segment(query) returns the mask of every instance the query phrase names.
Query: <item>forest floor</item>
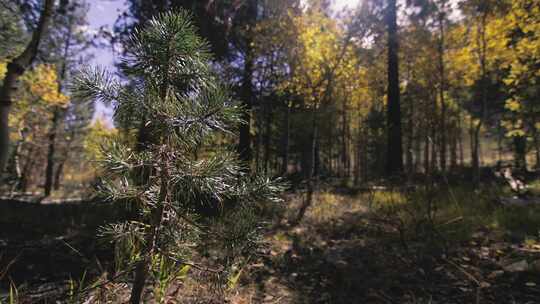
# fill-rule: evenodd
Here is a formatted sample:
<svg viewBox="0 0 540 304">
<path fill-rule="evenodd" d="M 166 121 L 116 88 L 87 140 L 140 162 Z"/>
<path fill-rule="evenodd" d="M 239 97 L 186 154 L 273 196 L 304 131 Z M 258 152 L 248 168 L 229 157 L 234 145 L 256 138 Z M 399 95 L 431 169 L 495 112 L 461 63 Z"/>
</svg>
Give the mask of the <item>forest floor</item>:
<svg viewBox="0 0 540 304">
<path fill-rule="evenodd" d="M 273 248 L 264 264 L 252 270 L 252 282 L 247 281 L 243 291 L 238 292 L 239 303 L 532 303 L 540 303 L 540 246 L 537 229 L 533 236 L 522 230 L 527 224 L 539 227 L 540 223 L 532 224 L 525 221 L 539 219 L 540 209 L 528 210 L 529 217 L 522 218 L 524 225 L 518 229 L 508 230 L 509 226 L 519 223 L 488 223 L 486 219 L 476 222 L 471 213 L 435 216 L 433 225 L 421 220 L 408 218 L 395 209 L 373 211 L 373 206 L 366 206 L 366 197 L 343 196 L 330 193 L 321 193 L 301 224 L 291 229 L 277 231 L 270 237 Z M 494 216 L 496 220 L 508 220 L 505 212 L 524 212 L 513 210 L 495 211 L 498 215 L 483 214 L 487 218 Z"/>
<path fill-rule="evenodd" d="M 164 303 L 479 303 L 540 303 L 540 206 L 503 206 L 497 200 L 509 193 L 505 190 L 495 190 L 492 184 L 477 192 L 463 187 L 449 187 L 402 192 L 390 189 L 356 192 L 349 189 L 320 191 L 300 224 L 291 227 L 285 219 L 293 217 L 302 201 L 303 193 L 287 194 L 287 210 L 282 221 L 266 235 L 269 249 L 244 268 L 235 287 L 229 290 L 216 289 L 209 277 L 202 272 L 194 270 L 185 278 L 168 288 Z M 32 246 L 20 240 L 19 249 L 9 252 L 13 245 L 0 244 L 6 250 L 0 256 L 1 265 L 9 271 L 0 275 L 17 283 L 21 303 L 38 303 L 63 291 L 63 298 L 55 298 L 61 302 L 69 302 L 66 294 L 75 292 L 70 277 L 78 283 L 86 273 L 106 272 L 102 262 L 113 258 L 108 251 L 98 246 L 89 234 L 70 238 L 52 238 L 36 241 Z M 126 301 L 129 289 L 126 283 L 109 282 L 97 289 L 81 302 L 98 303 L 98 299 L 111 304 Z M 8 295 L 8 289 L 4 289 L 4 296 Z M 16 259 L 5 258 L 15 255 Z"/>
</svg>

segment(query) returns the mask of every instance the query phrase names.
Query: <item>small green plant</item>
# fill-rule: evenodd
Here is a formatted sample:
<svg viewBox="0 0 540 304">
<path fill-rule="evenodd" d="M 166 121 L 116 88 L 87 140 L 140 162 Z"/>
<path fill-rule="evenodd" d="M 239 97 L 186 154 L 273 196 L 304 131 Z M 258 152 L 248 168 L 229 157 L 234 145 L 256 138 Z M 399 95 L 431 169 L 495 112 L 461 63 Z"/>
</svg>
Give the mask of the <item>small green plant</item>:
<svg viewBox="0 0 540 304">
<path fill-rule="evenodd" d="M 80 297 L 83 295 L 84 287 L 87 273 L 85 269 L 81 278 L 78 282 L 71 278 L 68 281 L 67 302 L 70 303 L 79 303 L 81 299 Z"/>
<path fill-rule="evenodd" d="M 10 283 L 9 292 L 9 299 L 8 297 L 9 304 L 16 304 L 18 303 L 19 295 L 17 287 L 12 283 Z"/>
<path fill-rule="evenodd" d="M 104 227 L 100 234 L 116 243 L 118 264 L 128 269 L 134 266 L 134 278 L 130 303 L 140 303 L 149 276 L 157 283 L 156 297 L 163 300 L 166 287 L 185 265 L 195 265 L 190 260 L 194 251 L 203 247 L 209 247 L 215 261 L 226 268 L 235 264 L 235 258 L 245 256 L 260 244 L 260 233 L 264 223 L 259 216 L 264 208 L 264 202 L 278 202 L 282 188 L 279 183 L 262 176 L 251 176 L 230 146 L 219 144 L 217 138 L 230 136 L 233 125 L 241 123 L 241 110 L 212 73 L 207 43 L 197 35 L 189 14 L 185 11 L 160 15 L 135 32 L 128 44 L 129 54 L 123 60 L 123 72 L 130 80 L 122 84 L 106 71 L 90 70 L 78 76 L 73 92 L 76 98 L 99 99 L 116 105 L 115 117 L 117 125 L 130 134 L 137 134 L 135 147 L 122 142 L 111 142 L 104 146 L 101 166 L 104 175 L 100 191 L 106 199 L 128 202 L 139 212 L 136 219 Z"/>
</svg>

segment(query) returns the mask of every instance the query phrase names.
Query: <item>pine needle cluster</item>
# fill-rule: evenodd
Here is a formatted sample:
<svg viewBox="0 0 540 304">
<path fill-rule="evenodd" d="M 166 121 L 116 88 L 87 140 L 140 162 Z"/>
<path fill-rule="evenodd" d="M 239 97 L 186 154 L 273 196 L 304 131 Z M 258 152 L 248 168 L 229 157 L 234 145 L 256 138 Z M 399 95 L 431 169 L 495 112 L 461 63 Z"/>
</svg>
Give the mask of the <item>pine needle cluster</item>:
<svg viewBox="0 0 540 304">
<path fill-rule="evenodd" d="M 237 257 L 244 257 L 258 247 L 264 222 L 261 216 L 264 204 L 280 202 L 281 182 L 264 177 L 250 175 L 245 164 L 239 161 L 232 145 L 218 144 L 217 139 L 229 137 L 241 120 L 242 108 L 237 105 L 213 72 L 208 44 L 197 35 L 188 11 L 158 15 L 142 28 L 135 31 L 127 44 L 128 54 L 122 59 L 121 68 L 127 80 L 119 80 L 112 74 L 101 69 L 86 69 L 77 77 L 72 90 L 75 97 L 90 100 L 99 100 L 115 105 L 115 123 L 127 134 L 136 134 L 135 145 L 129 141 L 104 143 L 103 157 L 100 161 L 104 174 L 100 194 L 109 200 L 128 202 L 138 213 L 136 219 L 103 227 L 101 234 L 116 244 L 118 260 L 126 267 L 134 264 L 135 276 L 131 299 L 132 303 L 139 303 L 146 282 L 164 274 L 155 275 L 159 269 L 168 269 L 172 275 L 184 265 L 192 265 L 191 257 L 196 250 L 212 245 L 224 272 L 234 266 Z"/>
</svg>

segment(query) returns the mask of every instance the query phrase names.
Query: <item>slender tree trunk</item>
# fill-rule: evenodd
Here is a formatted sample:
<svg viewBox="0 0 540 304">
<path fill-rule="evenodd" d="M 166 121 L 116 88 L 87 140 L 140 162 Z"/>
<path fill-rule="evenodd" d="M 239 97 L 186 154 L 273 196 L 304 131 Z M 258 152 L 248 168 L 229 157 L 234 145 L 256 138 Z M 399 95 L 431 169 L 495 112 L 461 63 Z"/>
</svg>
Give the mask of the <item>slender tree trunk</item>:
<svg viewBox="0 0 540 304">
<path fill-rule="evenodd" d="M 63 159 L 58 165 L 54 175 L 54 179 L 53 188 L 55 190 L 59 190 L 61 185 L 61 179 L 64 167 L 65 161 L 65 159 Z"/>
<path fill-rule="evenodd" d="M 412 98 L 408 98 L 409 100 L 408 126 L 407 135 L 406 153 L 407 173 L 412 175 L 414 172 L 413 148 L 414 136 L 414 112 L 415 108 L 414 106 L 414 102 Z"/>
<path fill-rule="evenodd" d="M 264 149 L 264 174 L 266 175 L 268 174 L 268 170 L 270 155 L 271 132 L 272 118 L 272 105 L 268 105 L 266 111 L 266 121 L 265 128 Z"/>
<path fill-rule="evenodd" d="M 399 82 L 399 70 L 398 47 L 399 49 L 397 26 L 397 11 L 396 0 L 389 0 L 387 10 L 388 44 L 388 95 L 387 118 L 387 129 L 388 135 L 386 171 L 388 175 L 398 175 L 402 173 L 403 169 L 403 155 L 402 148 L 401 125 L 400 93 Z"/>
<path fill-rule="evenodd" d="M 352 148 L 351 130 L 349 121 L 347 121 L 346 128 L 346 138 L 345 136 L 346 141 L 347 151 L 346 150 L 347 155 L 346 162 L 346 177 L 348 181 L 351 176 L 351 171 L 352 167 L 351 167 L 353 152 L 351 148 Z"/>
<path fill-rule="evenodd" d="M 75 137 L 75 130 L 72 130 L 68 140 L 66 144 L 66 149 L 64 154 L 54 174 L 54 183 L 53 188 L 54 190 L 58 190 L 60 189 L 63 172 L 65 165 L 66 161 L 70 158 L 69 157 L 71 146 Z"/>
<path fill-rule="evenodd" d="M 312 167 L 311 160 L 311 133 L 307 139 L 302 139 L 304 140 L 301 149 L 301 168 L 303 177 L 305 180 L 309 179 L 311 168 Z"/>
<path fill-rule="evenodd" d="M 255 156 L 254 160 L 255 164 L 255 171 L 258 172 L 260 168 L 261 158 L 261 154 L 260 150 L 262 139 L 263 125 L 262 127 L 263 122 L 262 119 L 254 119 L 255 122 L 257 127 L 256 134 L 256 135 L 253 142 L 253 148 Z M 262 117 L 265 115 L 258 115 Z"/>
<path fill-rule="evenodd" d="M 131 290 L 130 301 L 131 304 L 139 304 L 142 298 L 143 293 L 148 274 L 152 256 L 156 248 L 156 241 L 160 230 L 164 207 L 166 203 L 168 195 L 168 169 L 166 163 L 166 151 L 163 151 L 160 159 L 161 165 L 159 177 L 160 187 L 158 202 L 159 205 L 152 210 L 150 219 L 147 224 L 152 230 L 147 236 L 143 249 L 143 257 L 136 265 L 134 282 Z M 146 117 L 143 115 L 138 135 L 136 147 L 138 152 L 145 151 L 151 143 L 159 142 L 161 139 L 152 136 L 150 128 L 146 123 Z M 165 101 L 168 95 L 169 87 L 169 65 L 166 65 L 163 74 L 159 91 L 161 100 Z M 140 185 L 146 185 L 149 181 L 152 168 L 144 164 L 139 170 L 138 175 L 134 181 Z"/>
<path fill-rule="evenodd" d="M 312 113 L 312 129 L 310 150 L 310 160 L 307 179 L 307 196 L 300 209 L 294 222 L 294 224 L 298 224 L 304 216 L 307 210 L 312 204 L 315 191 L 318 185 L 318 178 L 320 171 L 319 167 L 320 163 L 319 150 L 320 150 L 319 137 L 319 103 L 314 95 L 316 101 L 313 106 Z M 323 96 L 321 105 L 326 105 L 328 102 L 331 95 L 333 80 L 333 75 L 331 72 L 328 76 L 324 97 Z"/>
<path fill-rule="evenodd" d="M 431 168 L 431 172 L 436 172 L 438 168 L 437 167 L 437 155 L 438 157 L 437 148 L 437 136 L 436 123 L 434 120 L 432 123 L 430 139 L 431 147 L 431 162 L 430 166 Z"/>
<path fill-rule="evenodd" d="M 135 277 L 132 288 L 130 298 L 130 304 L 139 304 L 143 295 L 144 287 L 148 274 L 148 265 L 151 261 L 147 257 L 139 262 L 137 264 L 135 271 Z M 151 238 L 150 241 L 154 241 Z"/>
<path fill-rule="evenodd" d="M 318 178 L 321 171 L 321 159 L 320 154 L 321 156 L 320 149 L 320 141 L 318 129 L 318 125 L 317 128 L 317 134 L 318 138 L 315 139 L 314 161 L 314 171 L 313 175 L 317 178 Z"/>
<path fill-rule="evenodd" d="M 65 110 L 57 106 L 54 109 L 51 121 L 51 128 L 49 132 L 48 139 L 49 140 L 48 147 L 47 162 L 45 174 L 44 193 L 45 198 L 49 196 L 54 185 L 54 170 L 57 130 L 60 123 L 64 118 Z M 67 63 L 71 41 L 73 26 L 70 26 L 66 38 L 63 53 L 63 61 L 61 65 L 58 82 L 59 82 L 58 88 L 60 93 L 62 92 L 63 84 L 62 82 L 65 80 L 67 69 L 68 68 Z"/>
<path fill-rule="evenodd" d="M 21 181 L 23 172 L 21 166 L 20 156 L 22 148 L 22 146 L 24 142 L 24 137 L 21 133 L 21 138 L 15 145 L 15 147 L 13 155 L 13 166 L 16 176 L 16 182 L 13 188 L 12 189 L 16 191 L 20 191 Z"/>
<path fill-rule="evenodd" d="M 328 139 L 328 143 L 329 144 L 325 145 L 326 151 L 326 155 L 324 159 L 326 163 L 326 167 L 332 176 L 336 175 L 335 171 L 334 170 L 334 156 L 333 158 L 334 150 L 334 143 L 333 139 L 334 137 L 331 131 L 330 130 L 330 135 Z"/>
<path fill-rule="evenodd" d="M 525 171 L 527 167 L 526 156 L 526 149 L 527 151 L 526 142 L 526 138 L 523 136 L 514 136 L 513 139 L 514 146 L 515 152 L 515 165 L 516 169 L 521 171 Z"/>
<path fill-rule="evenodd" d="M 420 166 L 423 164 L 421 163 L 422 157 L 422 148 L 421 144 L 420 130 L 418 130 L 417 135 L 416 133 L 413 139 L 414 141 L 414 164 L 413 168 L 414 172 L 419 172 Z"/>
<path fill-rule="evenodd" d="M 481 117 L 474 130 L 474 146 L 472 150 L 473 184 L 477 187 L 480 181 L 480 138 L 480 132 L 483 124 L 487 119 L 488 82 L 486 61 L 487 51 L 486 28 L 487 20 L 487 8 L 483 13 L 479 29 L 480 43 L 480 52 L 479 56 L 481 71 L 481 88 L 482 92 L 481 109 Z"/>
<path fill-rule="evenodd" d="M 502 162 L 502 158 L 503 150 L 502 145 L 503 135 L 503 131 L 501 121 L 501 119 L 499 119 L 497 125 L 497 155 L 498 163 Z"/>
<path fill-rule="evenodd" d="M 425 136 L 424 149 L 424 170 L 427 176 L 428 175 L 431 173 L 430 166 L 430 148 L 429 150 L 430 145 L 429 136 Z"/>
<path fill-rule="evenodd" d="M 160 172 L 160 189 L 158 201 L 159 202 L 159 206 L 153 209 L 149 227 L 153 230 L 148 235 L 147 239 L 146 239 L 144 255 L 143 259 L 137 263 L 134 282 L 131 292 L 130 299 L 130 304 L 139 304 L 142 298 L 144 291 L 145 283 L 147 279 L 151 262 L 151 258 L 155 252 L 157 247 L 157 240 L 159 236 L 162 224 L 164 208 L 167 202 L 168 196 L 168 179 L 169 179 L 167 167 L 165 163 L 165 155 L 161 160 L 162 164 Z"/>
<path fill-rule="evenodd" d="M 347 112 L 346 101 L 347 100 L 343 99 L 342 112 L 342 116 L 341 123 L 342 121 L 341 136 L 341 155 L 340 159 L 341 163 L 341 168 L 339 176 L 344 177 L 346 177 L 347 173 L 346 174 L 347 168 L 347 157 L 348 159 L 347 150 L 347 142 L 346 135 L 347 129 L 346 131 L 347 125 Z"/>
<path fill-rule="evenodd" d="M 459 150 L 459 165 L 464 168 L 464 144 L 463 133 L 464 129 L 462 126 L 462 121 L 461 113 L 458 113 L 457 128 L 458 128 L 457 133 L 457 142 Z"/>
<path fill-rule="evenodd" d="M 452 123 L 450 143 L 450 163 L 451 169 L 455 170 L 457 167 L 457 158 L 458 150 L 457 152 L 458 146 L 458 130 L 454 123 Z"/>
<path fill-rule="evenodd" d="M 35 159 L 32 154 L 34 153 L 34 146 L 31 146 L 27 154 L 28 156 L 23 169 L 22 172 L 20 180 L 20 191 L 24 193 L 25 192 L 27 191 L 28 183 L 28 177 L 32 167 L 33 169 L 36 160 Z"/>
<path fill-rule="evenodd" d="M 51 129 L 48 136 L 48 148 L 46 169 L 44 189 L 44 196 L 47 197 L 50 195 L 53 185 L 53 179 L 54 167 L 55 159 L 54 161 L 55 151 L 55 144 L 57 132 L 57 126 L 59 122 L 60 114 L 61 109 L 55 108 L 51 122 Z"/>
<path fill-rule="evenodd" d="M 315 104 L 312 110 L 312 129 L 310 149 L 310 158 L 308 171 L 307 178 L 307 194 L 306 198 L 301 207 L 293 224 L 299 223 L 304 216 L 307 210 L 312 203 L 316 185 L 315 177 L 317 172 L 317 150 L 318 128 L 318 114 L 319 110 L 317 104 Z"/>
<path fill-rule="evenodd" d="M 445 38 L 445 33 L 444 24 L 445 16 L 443 11 L 441 11 L 439 15 L 439 30 L 440 34 L 439 43 L 439 73 L 440 81 L 439 96 L 441 104 L 441 116 L 440 147 L 440 168 L 442 172 L 446 172 L 447 160 L 447 138 L 448 126 L 446 122 L 446 118 L 447 106 L 445 100 L 445 88 L 446 84 L 445 79 L 444 48 Z M 443 1 L 441 10 L 443 10 L 445 5 Z"/>
<path fill-rule="evenodd" d="M 286 175 L 288 171 L 289 157 L 289 149 L 290 127 L 290 108 L 289 101 L 287 101 L 286 104 L 286 108 L 284 122 L 285 129 L 284 131 L 282 149 L 282 157 L 283 159 L 281 171 L 281 175 Z"/>
<path fill-rule="evenodd" d="M 473 175 L 473 183 L 477 186 L 479 182 L 480 174 L 479 169 L 480 171 L 480 133 L 482 126 L 482 119 L 473 128 L 471 141 L 472 145 L 471 150 L 472 165 Z"/>
<path fill-rule="evenodd" d="M 358 186 L 360 181 L 361 170 L 362 148 L 362 126 L 360 121 L 359 119 L 358 128 L 358 132 L 357 134 L 355 154 L 356 158 L 354 164 L 354 177 L 353 182 L 355 186 Z"/>
<path fill-rule="evenodd" d="M 473 122 L 471 118 L 469 125 L 469 142 L 471 157 L 471 168 L 475 167 L 474 166 L 473 164 L 475 156 L 473 151 L 475 146 L 474 138 L 474 130 L 475 130 Z"/>
<path fill-rule="evenodd" d="M 540 169 L 540 145 L 539 140 L 536 134 L 535 136 L 535 159 L 535 169 Z"/>
<path fill-rule="evenodd" d="M 257 17 L 257 13 L 258 1 L 254 0 L 250 1 L 247 1 L 248 8 L 248 13 L 251 18 L 248 23 L 249 27 L 246 42 L 246 46 L 244 62 L 244 67 L 242 83 L 242 104 L 245 110 L 243 113 L 242 118 L 245 122 L 240 127 L 239 136 L 238 152 L 241 160 L 245 161 L 248 164 L 250 164 L 252 157 L 250 128 L 251 122 L 251 112 L 253 101 L 253 82 L 252 84 L 254 67 L 254 51 L 252 45 L 253 39 L 252 34 L 253 36 L 252 28 L 254 27 Z"/>
<path fill-rule="evenodd" d="M 33 62 L 38 52 L 39 45 L 52 17 L 54 4 L 55 0 L 46 0 L 43 7 L 39 21 L 30 41 L 23 52 L 17 57 L 8 63 L 6 73 L 0 91 L 0 173 L 4 172 L 9 152 L 9 113 L 13 102 L 12 98 L 12 94 L 16 87 L 17 80 Z"/>
<path fill-rule="evenodd" d="M 20 157 L 21 151 L 23 146 L 25 142 L 26 137 L 23 132 L 19 132 L 20 139 L 16 142 L 15 147 L 13 154 L 13 166 L 16 176 L 17 179 L 20 179 L 22 173 Z"/>
<path fill-rule="evenodd" d="M 532 122 L 530 127 L 532 131 L 532 137 L 534 146 L 535 156 L 535 169 L 540 169 L 540 141 L 538 132 L 535 125 L 537 124 L 534 122 Z"/>
<path fill-rule="evenodd" d="M 11 106 L 11 98 L 9 102 L 3 102 L 0 100 L 1 104 L 0 105 L 0 181 L 2 180 L 2 176 L 7 163 L 8 156 L 9 152 L 9 114 Z"/>
</svg>

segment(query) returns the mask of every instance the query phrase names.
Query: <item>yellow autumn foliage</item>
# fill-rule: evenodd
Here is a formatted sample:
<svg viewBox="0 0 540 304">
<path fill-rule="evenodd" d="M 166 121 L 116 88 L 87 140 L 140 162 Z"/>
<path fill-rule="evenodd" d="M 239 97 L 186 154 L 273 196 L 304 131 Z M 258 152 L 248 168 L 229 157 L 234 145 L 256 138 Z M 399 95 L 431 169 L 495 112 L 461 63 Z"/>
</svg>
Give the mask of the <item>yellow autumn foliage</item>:
<svg viewBox="0 0 540 304">
<path fill-rule="evenodd" d="M 4 62 L 0 62 L 0 79 L 3 79 L 5 75 L 5 74 L 7 71 L 7 64 Z"/>
<path fill-rule="evenodd" d="M 69 99 L 67 96 L 59 92 L 59 88 L 58 79 L 55 66 L 47 64 L 40 64 L 33 70 L 23 75 L 22 81 L 26 83 L 32 95 L 36 96 L 40 101 L 49 106 L 58 106 L 63 107 L 67 106 Z"/>
<path fill-rule="evenodd" d="M 85 153 L 87 158 L 91 160 L 98 160 L 102 158 L 102 145 L 108 141 L 114 139 L 118 134 L 117 129 L 108 126 L 103 118 L 98 117 L 94 121 L 88 128 L 88 133 L 84 140 L 83 145 Z"/>
<path fill-rule="evenodd" d="M 353 104 L 361 103 L 367 99 L 368 92 L 366 78 L 366 69 L 361 66 L 351 44 L 346 39 L 343 29 L 338 26 L 337 22 L 320 11 L 314 9 L 297 16 L 291 10 L 281 18 L 265 21 L 257 25 L 256 33 L 264 33 L 264 41 L 257 41 L 256 46 L 259 53 L 267 52 L 269 45 L 278 46 L 281 51 L 287 52 L 288 67 L 290 71 L 290 77 L 286 77 L 281 83 L 279 90 L 288 91 L 298 96 L 302 96 L 307 105 L 319 104 L 337 97 L 348 99 Z"/>
<path fill-rule="evenodd" d="M 11 127 L 11 132 L 10 136 L 13 140 L 17 140 L 21 139 L 22 130 L 27 134 L 27 139 L 31 141 L 33 137 L 37 137 L 46 133 L 49 122 L 55 107 L 66 108 L 69 104 L 69 97 L 61 93 L 59 89 L 59 83 L 55 65 L 41 64 L 34 68 L 26 71 L 20 78 L 19 84 L 14 96 L 15 101 L 9 117 L 9 123 Z M 6 63 L 0 63 L 0 74 L 5 74 L 6 68 Z"/>
</svg>

